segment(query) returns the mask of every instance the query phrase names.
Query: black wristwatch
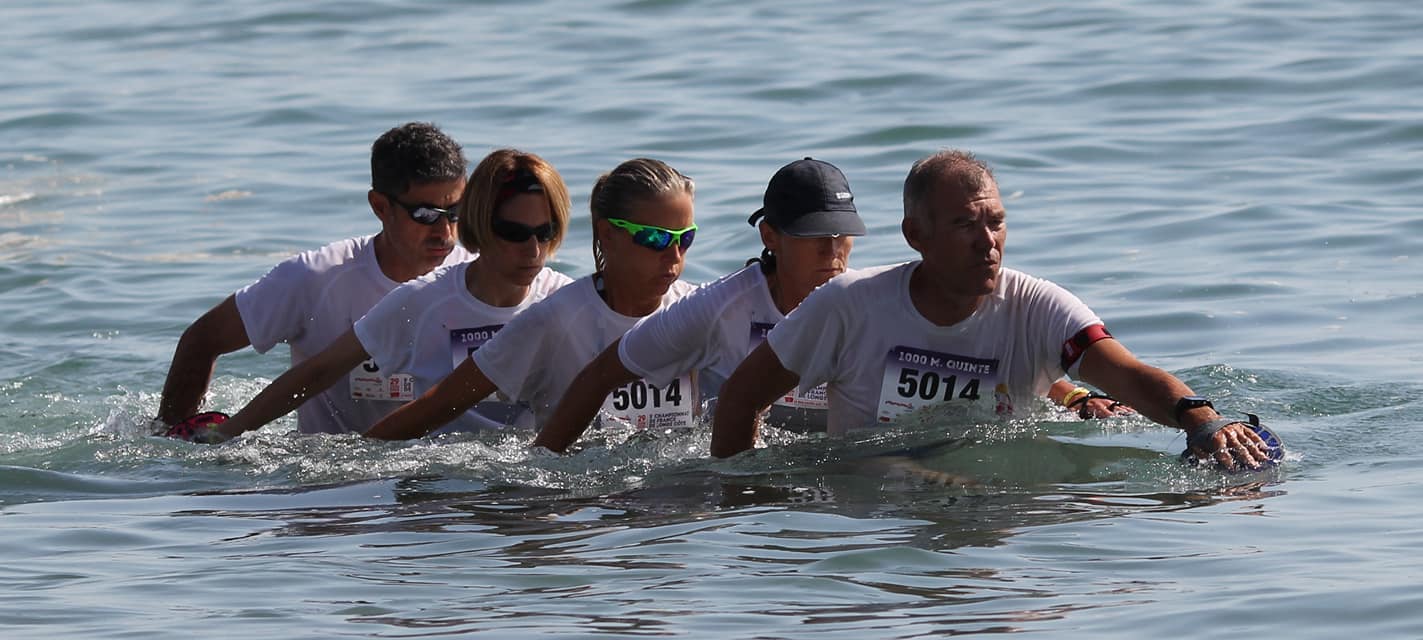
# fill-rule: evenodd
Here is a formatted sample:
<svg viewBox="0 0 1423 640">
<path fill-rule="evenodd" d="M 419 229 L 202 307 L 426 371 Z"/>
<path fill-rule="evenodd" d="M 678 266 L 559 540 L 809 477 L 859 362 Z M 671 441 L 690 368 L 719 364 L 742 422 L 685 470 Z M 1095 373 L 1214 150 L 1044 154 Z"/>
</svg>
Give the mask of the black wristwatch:
<svg viewBox="0 0 1423 640">
<path fill-rule="evenodd" d="M 1177 402 L 1173 411 L 1173 416 L 1178 426 L 1184 427 L 1181 422 L 1182 414 L 1189 410 L 1201 407 L 1209 407 L 1214 409 L 1213 405 L 1206 397 L 1191 395 L 1181 397 Z"/>
</svg>

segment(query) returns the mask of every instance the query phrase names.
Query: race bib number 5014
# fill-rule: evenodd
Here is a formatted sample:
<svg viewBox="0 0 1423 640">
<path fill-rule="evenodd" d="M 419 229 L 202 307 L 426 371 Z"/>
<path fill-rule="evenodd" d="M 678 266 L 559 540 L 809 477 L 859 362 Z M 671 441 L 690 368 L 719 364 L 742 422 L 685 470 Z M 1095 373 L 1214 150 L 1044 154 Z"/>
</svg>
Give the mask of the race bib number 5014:
<svg viewBox="0 0 1423 640">
<path fill-rule="evenodd" d="M 962 403 L 995 402 L 993 393 L 998 381 L 999 361 L 948 354 L 902 346 L 897 346 L 888 353 L 883 378 L 877 417 L 880 422 L 890 422 L 902 414 L 927 406 L 943 403 Z"/>
<path fill-rule="evenodd" d="M 695 399 L 690 376 L 681 376 L 662 388 L 640 379 L 620 386 L 607 397 L 601 411 L 611 417 L 622 420 L 639 429 L 685 428 L 691 426 Z"/>
</svg>

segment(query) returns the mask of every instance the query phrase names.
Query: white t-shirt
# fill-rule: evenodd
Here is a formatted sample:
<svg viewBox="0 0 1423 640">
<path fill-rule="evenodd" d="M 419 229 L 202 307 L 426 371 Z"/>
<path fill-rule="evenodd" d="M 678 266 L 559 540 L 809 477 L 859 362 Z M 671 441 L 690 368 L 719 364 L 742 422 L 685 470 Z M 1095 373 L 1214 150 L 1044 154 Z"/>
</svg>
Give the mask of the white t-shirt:
<svg viewBox="0 0 1423 640">
<path fill-rule="evenodd" d="M 293 367 L 316 354 L 347 331 L 365 313 L 399 284 L 384 275 L 376 259 L 372 235 L 342 240 L 289 258 L 273 267 L 265 276 L 235 293 L 236 304 L 251 344 L 258 353 L 264 353 L 279 343 L 289 343 Z M 312 397 L 298 408 L 298 428 L 304 433 L 324 433 L 361 432 L 399 405 L 376 397 L 356 396 L 351 380 L 381 375 L 373 361 L 367 361 L 328 389 Z M 446 259 L 444 265 L 463 263 L 475 257 L 457 245 Z"/>
<path fill-rule="evenodd" d="M 909 296 L 909 279 L 919 261 L 896 265 L 846 272 L 819 288 L 769 334 L 770 345 L 785 368 L 800 375 L 801 389 L 825 382 L 830 406 L 829 432 L 834 434 L 893 421 L 907 413 L 932 405 L 978 417 L 1012 414 L 1015 404 L 1025 407 L 1065 373 L 1060 361 L 1064 343 L 1086 327 L 1102 322 L 1075 296 L 1053 283 L 1004 267 L 997 288 L 971 316 L 951 326 L 937 327 L 918 313 Z"/>
<path fill-rule="evenodd" d="M 471 356 L 484 374 L 497 386 L 503 399 L 525 402 L 532 408 L 538 425 L 545 423 L 575 377 L 589 362 L 640 319 L 616 313 L 603 301 L 595 287 L 593 275 L 577 280 L 515 317 L 493 338 Z M 650 385 L 642 380 L 631 382 L 610 394 L 603 407 L 603 413 L 642 428 L 690 427 L 696 397 L 689 375 L 683 375 L 664 385 Z M 672 284 L 662 298 L 660 310 L 693 291 L 695 286 L 679 280 Z"/>
<path fill-rule="evenodd" d="M 720 381 L 727 379 L 749 352 L 761 343 L 772 328 L 786 317 L 776 308 L 760 264 L 753 264 L 704 286 L 662 311 L 645 317 L 624 335 L 619 346 L 619 357 L 627 369 L 654 384 L 661 385 L 686 372 L 704 370 Z M 824 431 L 826 406 L 824 387 L 817 387 L 804 394 L 793 392 L 777 400 L 766 420 L 769 424 L 801 430 Z"/>
<path fill-rule="evenodd" d="M 466 285 L 466 275 L 472 263 L 466 262 L 442 268 L 397 287 L 354 324 L 354 330 L 359 341 L 387 378 L 399 387 L 412 386 L 413 397 L 418 397 L 443 379 L 516 315 L 574 280 L 546 267 L 535 277 L 524 300 L 516 306 L 494 307 L 472 296 Z M 517 405 L 491 400 L 480 403 L 437 432 L 468 431 L 515 424 L 524 412 Z"/>
</svg>

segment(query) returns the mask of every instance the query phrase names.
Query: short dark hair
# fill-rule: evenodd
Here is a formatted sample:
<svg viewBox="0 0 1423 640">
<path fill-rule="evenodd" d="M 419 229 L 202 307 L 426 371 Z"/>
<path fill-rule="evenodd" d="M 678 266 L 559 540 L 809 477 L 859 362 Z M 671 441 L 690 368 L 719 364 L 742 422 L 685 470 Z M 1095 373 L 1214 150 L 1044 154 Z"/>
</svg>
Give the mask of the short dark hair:
<svg viewBox="0 0 1423 640">
<path fill-rule="evenodd" d="M 461 146 L 432 123 L 410 122 L 388 130 L 375 141 L 371 150 L 371 170 L 372 188 L 378 192 L 395 195 L 401 195 L 413 185 L 458 180 L 465 176 L 467 163 Z"/>
<path fill-rule="evenodd" d="M 918 217 L 919 206 L 930 194 L 935 185 L 942 181 L 949 181 L 963 193 L 975 193 L 991 185 L 996 185 L 996 179 L 988 164 L 967 151 L 954 149 L 945 149 L 915 162 L 905 180 L 903 188 L 903 204 L 905 217 Z"/>
</svg>

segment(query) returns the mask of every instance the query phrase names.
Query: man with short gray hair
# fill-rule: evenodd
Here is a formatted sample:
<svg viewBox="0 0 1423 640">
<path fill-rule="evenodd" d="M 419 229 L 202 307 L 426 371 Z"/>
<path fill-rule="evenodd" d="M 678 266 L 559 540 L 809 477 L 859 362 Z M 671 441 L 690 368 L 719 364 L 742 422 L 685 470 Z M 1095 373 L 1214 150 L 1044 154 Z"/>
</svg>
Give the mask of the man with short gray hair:
<svg viewBox="0 0 1423 640">
<path fill-rule="evenodd" d="M 1211 457 L 1226 468 L 1266 465 L 1269 452 L 1259 433 L 1247 424 L 1219 418 L 1212 405 L 1168 372 L 1141 362 L 1116 340 L 1087 306 L 1059 285 L 1002 266 L 1006 237 L 1006 213 L 991 168 L 968 152 L 947 149 L 916 162 L 905 179 L 902 233 L 920 260 L 845 273 L 816 290 L 747 357 L 723 387 L 713 430 L 712 455 L 728 456 L 753 446 L 757 413 L 788 390 L 826 383 L 831 434 L 893 422 L 928 407 L 973 419 L 1011 414 L 1064 375 L 1090 382 L 1158 423 L 1185 429 L 1195 454 Z"/>
</svg>

